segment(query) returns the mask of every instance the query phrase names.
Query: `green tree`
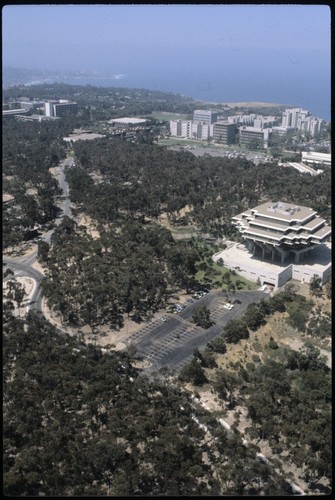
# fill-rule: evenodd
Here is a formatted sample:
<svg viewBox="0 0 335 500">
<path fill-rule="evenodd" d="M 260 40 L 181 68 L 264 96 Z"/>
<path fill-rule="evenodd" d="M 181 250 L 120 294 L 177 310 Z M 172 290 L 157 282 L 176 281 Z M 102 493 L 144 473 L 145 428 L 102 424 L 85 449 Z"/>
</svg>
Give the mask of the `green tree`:
<svg viewBox="0 0 335 500">
<path fill-rule="evenodd" d="M 220 398 L 228 401 L 230 408 L 234 407 L 235 401 L 235 391 L 239 388 L 240 379 L 238 375 L 229 371 L 225 370 L 217 372 L 216 378 L 214 384 L 214 389 L 217 393 Z"/>
<path fill-rule="evenodd" d="M 50 247 L 50 245 L 46 242 L 41 240 L 41 241 L 38 242 L 38 259 L 41 263 L 45 263 L 47 260 Z"/>
<path fill-rule="evenodd" d="M 249 332 L 245 323 L 241 320 L 232 320 L 225 326 L 224 331 L 224 339 L 229 343 L 237 343 L 240 341 L 238 340 L 249 338 Z"/>
<path fill-rule="evenodd" d="M 192 361 L 183 367 L 179 375 L 179 379 L 184 382 L 191 382 L 195 385 L 199 386 L 207 382 L 207 378 L 199 360 L 197 358 L 193 358 Z"/>
<path fill-rule="evenodd" d="M 206 347 L 208 350 L 216 352 L 221 354 L 225 354 L 227 350 L 226 342 L 223 336 L 219 336 L 208 343 Z"/>
<path fill-rule="evenodd" d="M 210 312 L 209 308 L 205 306 L 201 306 L 193 313 L 192 318 L 194 322 L 197 326 L 199 326 L 204 329 L 208 329 L 210 327 L 214 324 L 211 320 L 210 316 Z"/>
<path fill-rule="evenodd" d="M 318 275 L 314 274 L 311 279 L 309 283 L 309 289 L 312 295 L 319 296 L 322 294 L 321 278 Z"/>
</svg>

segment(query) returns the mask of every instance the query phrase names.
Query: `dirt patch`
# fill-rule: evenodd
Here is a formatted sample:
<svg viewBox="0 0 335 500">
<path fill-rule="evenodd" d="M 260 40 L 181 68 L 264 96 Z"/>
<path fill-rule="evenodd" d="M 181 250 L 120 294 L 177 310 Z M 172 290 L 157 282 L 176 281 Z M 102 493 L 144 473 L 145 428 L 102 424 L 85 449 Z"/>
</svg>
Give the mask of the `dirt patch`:
<svg viewBox="0 0 335 500">
<path fill-rule="evenodd" d="M 25 293 L 22 303 L 20 308 L 18 308 L 15 302 L 16 301 L 13 301 L 14 307 L 15 307 L 13 313 L 21 317 L 25 315 L 27 311 L 26 312 L 26 308 L 30 301 L 30 296 L 34 288 L 35 282 L 34 280 L 28 277 L 24 277 L 18 276 L 19 277 L 15 277 L 15 281 L 23 285 Z M 3 290 L 4 294 L 6 293 L 8 286 L 8 282 L 6 281 L 3 285 Z"/>
<path fill-rule="evenodd" d="M 80 215 L 78 221 L 78 225 L 87 227 L 86 228 L 86 232 L 94 239 L 98 239 L 100 238 L 100 234 L 96 229 L 96 224 L 89 216 L 85 215 Z"/>
<path fill-rule="evenodd" d="M 45 270 L 42 266 L 38 261 L 36 261 L 32 264 L 31 268 L 32 267 L 38 271 L 42 274 L 45 275 Z"/>
<path fill-rule="evenodd" d="M 131 362 L 132 366 L 139 369 L 143 369 L 147 368 L 151 366 L 151 363 L 147 361 L 144 361 L 136 360 Z"/>
</svg>

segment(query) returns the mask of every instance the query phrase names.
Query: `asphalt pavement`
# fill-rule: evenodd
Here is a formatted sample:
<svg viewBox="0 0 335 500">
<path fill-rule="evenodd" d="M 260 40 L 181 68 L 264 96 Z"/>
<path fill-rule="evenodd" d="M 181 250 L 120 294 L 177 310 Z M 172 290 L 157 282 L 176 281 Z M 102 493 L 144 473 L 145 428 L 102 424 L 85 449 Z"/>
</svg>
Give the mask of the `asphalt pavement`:
<svg viewBox="0 0 335 500">
<path fill-rule="evenodd" d="M 152 364 L 147 370 L 157 370 L 164 367 L 177 371 L 192 359 L 194 348 L 203 349 L 208 342 L 221 335 L 226 324 L 231 320 L 240 318 L 249 304 L 268 297 L 267 293 L 257 290 L 255 291 L 238 291 L 229 297 L 232 301 L 236 300 L 240 303 L 235 303 L 233 309 L 228 310 L 223 307 L 226 301 L 226 293 L 221 291 L 212 291 L 200 299 L 187 306 L 184 310 L 177 314 L 169 313 L 164 314 L 166 321 L 156 318 L 128 337 L 127 343 L 136 345 L 138 357 L 148 361 Z M 192 322 L 192 315 L 199 306 L 207 306 L 211 312 L 210 317 L 214 324 L 209 329 L 203 329 Z"/>
</svg>

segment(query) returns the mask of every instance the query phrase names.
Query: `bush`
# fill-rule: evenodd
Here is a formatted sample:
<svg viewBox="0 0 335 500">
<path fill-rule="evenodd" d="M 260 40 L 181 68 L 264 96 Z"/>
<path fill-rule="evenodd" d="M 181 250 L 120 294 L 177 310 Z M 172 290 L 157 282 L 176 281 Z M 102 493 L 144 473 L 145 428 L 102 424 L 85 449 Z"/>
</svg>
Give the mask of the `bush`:
<svg viewBox="0 0 335 500">
<path fill-rule="evenodd" d="M 276 342 L 271 338 L 268 344 L 268 347 L 271 349 L 278 349 L 278 345 L 277 342 Z"/>
<path fill-rule="evenodd" d="M 197 359 L 193 358 L 191 362 L 185 366 L 183 368 L 180 373 L 179 378 L 182 382 L 190 382 L 197 386 L 202 385 L 207 382 L 207 379 L 203 369 Z"/>
<path fill-rule="evenodd" d="M 211 341 L 207 344 L 207 349 L 221 354 L 225 354 L 227 350 L 225 339 L 221 336 Z"/>
</svg>

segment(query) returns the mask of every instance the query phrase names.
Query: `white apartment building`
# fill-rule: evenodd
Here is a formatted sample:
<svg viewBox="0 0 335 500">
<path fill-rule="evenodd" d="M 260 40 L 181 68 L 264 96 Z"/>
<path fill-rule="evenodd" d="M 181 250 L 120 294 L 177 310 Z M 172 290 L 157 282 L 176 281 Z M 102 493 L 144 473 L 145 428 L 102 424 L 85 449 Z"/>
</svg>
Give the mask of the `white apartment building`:
<svg viewBox="0 0 335 500">
<path fill-rule="evenodd" d="M 287 109 L 283 112 L 282 119 L 282 126 L 285 127 L 292 127 L 296 129 L 300 129 L 301 123 L 304 120 L 310 115 L 309 111 L 305 110 L 301 108 L 293 108 L 291 109 Z"/>
<path fill-rule="evenodd" d="M 207 140 L 211 137 L 213 137 L 213 124 L 197 122 L 190 120 L 170 120 L 170 132 L 171 136 L 176 137 L 181 137 L 185 138 L 203 140 Z"/>
<path fill-rule="evenodd" d="M 311 116 L 310 112 L 306 110 L 299 108 L 294 108 L 285 110 L 282 116 L 282 127 L 291 127 L 302 132 L 306 132 L 310 133 L 312 137 L 318 134 L 321 130 L 325 120 Z"/>
<path fill-rule="evenodd" d="M 50 100 L 45 102 L 44 106 L 45 112 L 45 116 L 50 117 L 59 117 L 63 116 L 69 112 L 74 113 L 77 111 L 78 106 L 76 102 L 62 99 L 60 100 Z"/>
<path fill-rule="evenodd" d="M 312 137 L 313 137 L 319 133 L 320 133 L 324 120 L 323 120 L 319 118 L 311 117 L 307 117 L 306 119 L 301 122 L 300 130 L 306 132 L 310 133 Z"/>
<path fill-rule="evenodd" d="M 249 114 L 247 115 L 235 115 L 227 117 L 227 121 L 230 123 L 233 123 L 238 125 L 253 126 L 254 122 L 258 115 L 254 114 Z"/>
</svg>

